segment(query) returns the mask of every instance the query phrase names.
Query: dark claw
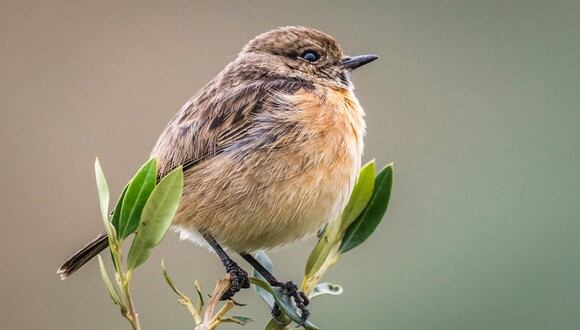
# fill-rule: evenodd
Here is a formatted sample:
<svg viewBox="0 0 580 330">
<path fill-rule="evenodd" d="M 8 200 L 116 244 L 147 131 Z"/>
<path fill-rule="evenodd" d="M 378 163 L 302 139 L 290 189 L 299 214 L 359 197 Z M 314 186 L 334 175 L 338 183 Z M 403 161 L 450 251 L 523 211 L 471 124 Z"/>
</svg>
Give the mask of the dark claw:
<svg viewBox="0 0 580 330">
<path fill-rule="evenodd" d="M 281 312 L 280 308 L 277 304 L 273 304 L 275 305 L 272 307 L 271 313 L 273 317 L 276 320 L 280 315 L 281 317 Z"/>
<path fill-rule="evenodd" d="M 292 282 L 293 281 L 289 281 L 285 283 L 280 282 L 273 285 L 274 286 L 283 288 L 286 292 L 287 295 L 293 299 L 296 306 L 300 311 L 301 321 L 299 324 L 300 326 L 304 325 L 304 324 L 310 315 L 310 311 L 305 307 L 308 306 L 310 302 L 307 296 L 303 292 L 299 291 L 297 285 Z M 272 314 L 275 318 L 279 316 L 281 312 L 278 305 L 274 305 L 272 310 Z"/>
<path fill-rule="evenodd" d="M 238 292 L 243 288 L 249 288 L 250 284 L 247 272 L 240 267 L 238 264 L 232 261 L 226 265 L 226 271 L 231 277 L 231 285 L 230 289 L 223 294 L 220 300 L 226 300 L 231 298 Z"/>
<path fill-rule="evenodd" d="M 299 291 L 299 293 L 301 296 L 303 300 L 304 305 L 307 306 L 309 305 L 310 301 L 309 299 L 303 292 Z"/>
</svg>

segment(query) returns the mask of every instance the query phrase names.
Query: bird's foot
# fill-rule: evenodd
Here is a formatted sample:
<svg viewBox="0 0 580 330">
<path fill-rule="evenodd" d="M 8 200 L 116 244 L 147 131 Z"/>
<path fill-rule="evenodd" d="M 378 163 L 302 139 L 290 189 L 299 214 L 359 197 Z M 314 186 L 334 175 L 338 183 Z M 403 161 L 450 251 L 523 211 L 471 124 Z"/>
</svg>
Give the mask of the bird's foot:
<svg viewBox="0 0 580 330">
<path fill-rule="evenodd" d="M 249 283 L 248 273 L 244 270 L 236 263 L 233 261 L 231 261 L 226 264 L 226 271 L 231 277 L 231 287 L 222 295 L 221 300 L 226 300 L 231 298 L 238 292 L 242 289 L 246 289 L 250 287 L 250 281 Z"/>
<path fill-rule="evenodd" d="M 297 285 L 292 282 L 293 281 L 289 281 L 285 283 L 282 282 L 274 283 L 273 286 L 282 288 L 286 292 L 284 293 L 293 299 L 297 309 L 300 311 L 301 323 L 298 325 L 303 325 L 306 321 L 310 315 L 310 311 L 305 307 L 308 306 L 310 302 L 307 296 L 303 292 L 299 291 Z M 272 314 L 275 319 L 280 316 L 281 312 L 279 307 L 276 303 L 272 310 Z"/>
</svg>

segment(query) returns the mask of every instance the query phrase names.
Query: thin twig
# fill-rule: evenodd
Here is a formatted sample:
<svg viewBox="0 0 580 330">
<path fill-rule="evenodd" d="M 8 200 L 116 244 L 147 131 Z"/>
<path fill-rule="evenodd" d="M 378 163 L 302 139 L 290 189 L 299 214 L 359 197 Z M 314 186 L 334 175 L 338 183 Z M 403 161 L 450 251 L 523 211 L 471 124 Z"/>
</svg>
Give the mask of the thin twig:
<svg viewBox="0 0 580 330">
<path fill-rule="evenodd" d="M 188 300 L 181 298 L 177 301 L 181 304 L 184 305 L 193 317 L 196 325 L 201 324 L 203 321 L 201 315 L 197 309 L 194 306 L 191 300 L 188 299 Z"/>
<path fill-rule="evenodd" d="M 132 272 L 128 271 L 124 279 L 123 289 L 125 297 L 125 301 L 127 309 L 126 317 L 131 324 L 133 330 L 141 330 L 139 319 L 138 315 L 134 307 L 134 303 L 133 302 L 130 288 L 130 284 L 132 279 Z"/>
<path fill-rule="evenodd" d="M 205 311 L 203 323 L 196 327 L 196 330 L 212 330 L 216 328 L 219 323 L 220 319 L 215 319 L 214 313 L 219 303 L 220 299 L 223 295 L 231 286 L 231 278 L 230 274 L 226 274 L 226 276 L 222 279 L 218 280 L 212 294 Z M 230 309 L 234 306 L 233 301 L 228 300 L 216 315 L 216 316 L 221 315 L 220 318 Z"/>
<path fill-rule="evenodd" d="M 214 315 L 211 322 L 210 329 L 216 329 L 219 324 L 222 320 L 222 319 L 228 311 L 232 309 L 235 305 L 234 301 L 230 299 L 231 300 L 227 300 L 220 310 Z"/>
</svg>

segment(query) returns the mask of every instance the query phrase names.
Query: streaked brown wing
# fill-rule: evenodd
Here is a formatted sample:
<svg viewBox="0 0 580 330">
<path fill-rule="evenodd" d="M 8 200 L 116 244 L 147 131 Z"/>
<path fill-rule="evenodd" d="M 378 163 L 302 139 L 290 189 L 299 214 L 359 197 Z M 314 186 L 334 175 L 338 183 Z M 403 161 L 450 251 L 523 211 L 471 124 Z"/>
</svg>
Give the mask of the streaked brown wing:
<svg viewBox="0 0 580 330">
<path fill-rule="evenodd" d="M 201 162 L 216 156 L 239 141 L 247 137 L 248 131 L 255 123 L 258 114 L 268 107 L 268 111 L 276 111 L 277 104 L 273 101 L 275 97 L 281 94 L 292 94 L 301 88 L 312 89 L 312 84 L 296 79 L 274 79 L 262 80 L 233 87 L 224 87 L 219 76 L 209 84 L 195 97 L 185 104 L 170 122 L 160 137 L 152 152 L 152 156 L 157 156 L 159 163 L 159 178 L 179 165 L 183 165 L 184 170 L 189 170 Z"/>
</svg>

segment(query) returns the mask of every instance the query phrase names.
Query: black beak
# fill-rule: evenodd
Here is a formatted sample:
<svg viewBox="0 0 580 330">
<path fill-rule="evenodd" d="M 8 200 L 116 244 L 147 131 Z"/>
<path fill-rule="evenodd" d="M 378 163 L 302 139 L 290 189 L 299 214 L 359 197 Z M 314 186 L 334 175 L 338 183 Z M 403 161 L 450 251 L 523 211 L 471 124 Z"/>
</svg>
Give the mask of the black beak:
<svg viewBox="0 0 580 330">
<path fill-rule="evenodd" d="M 360 56 L 345 57 L 342 62 L 343 66 L 348 70 L 353 70 L 357 68 L 373 61 L 379 58 L 377 55 L 358 55 Z"/>
</svg>

